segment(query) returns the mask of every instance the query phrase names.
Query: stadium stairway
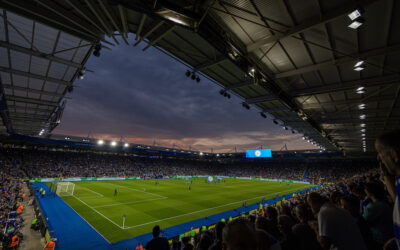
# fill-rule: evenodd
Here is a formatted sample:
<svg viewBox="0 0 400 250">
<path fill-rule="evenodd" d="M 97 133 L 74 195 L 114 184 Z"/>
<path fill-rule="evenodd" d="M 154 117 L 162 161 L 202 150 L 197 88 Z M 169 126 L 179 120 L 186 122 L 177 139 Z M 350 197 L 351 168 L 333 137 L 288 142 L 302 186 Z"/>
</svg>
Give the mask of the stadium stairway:
<svg viewBox="0 0 400 250">
<path fill-rule="evenodd" d="M 307 167 L 303 175 L 303 178 L 301 179 L 306 180 L 308 177 L 309 171 L 309 167 Z"/>
<path fill-rule="evenodd" d="M 142 235 L 124 240 L 114 243 L 110 243 L 104 238 L 67 204 L 59 196 L 47 195 L 43 198 L 36 192 L 37 199 L 48 224 L 48 230 L 55 232 L 50 236 L 57 238 L 56 250 L 69 249 L 120 249 L 134 249 L 140 243 L 144 246 L 152 237 L 152 233 Z M 191 228 L 199 228 L 204 225 L 211 225 L 216 223 L 223 218 L 235 217 L 244 212 L 248 212 L 258 208 L 260 203 L 255 203 L 242 208 L 242 207 L 232 210 L 209 216 L 208 218 L 203 218 L 167 228 L 164 229 L 164 236 L 168 239 L 186 232 L 190 231 Z M 282 200 L 282 198 L 288 199 L 293 197 L 293 193 L 267 200 L 264 202 L 270 205 Z M 37 183 L 32 186 L 39 188 L 44 188 L 49 195 L 49 187 L 44 183 Z M 298 193 L 314 190 L 321 186 L 318 186 L 302 190 Z"/>
</svg>

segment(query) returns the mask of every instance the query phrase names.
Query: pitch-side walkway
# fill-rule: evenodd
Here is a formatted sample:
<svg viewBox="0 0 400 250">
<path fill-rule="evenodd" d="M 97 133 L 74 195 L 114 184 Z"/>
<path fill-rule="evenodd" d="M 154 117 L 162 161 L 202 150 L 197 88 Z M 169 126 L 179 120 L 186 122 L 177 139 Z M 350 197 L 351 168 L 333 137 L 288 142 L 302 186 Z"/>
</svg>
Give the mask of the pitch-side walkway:
<svg viewBox="0 0 400 250">
<path fill-rule="evenodd" d="M 24 183 L 23 186 L 24 191 L 26 195 L 25 199 L 22 203 L 24 207 L 24 211 L 23 211 L 22 215 L 24 219 L 24 225 L 21 230 L 21 231 L 24 236 L 23 240 L 21 242 L 20 249 L 25 250 L 32 250 L 43 249 L 44 247 L 44 238 L 42 238 L 40 232 L 34 230 L 30 228 L 31 224 L 31 223 L 35 217 L 34 207 L 32 206 L 28 206 L 29 200 L 34 198 L 33 196 L 29 196 L 30 193 L 28 187 L 26 183 Z"/>
</svg>

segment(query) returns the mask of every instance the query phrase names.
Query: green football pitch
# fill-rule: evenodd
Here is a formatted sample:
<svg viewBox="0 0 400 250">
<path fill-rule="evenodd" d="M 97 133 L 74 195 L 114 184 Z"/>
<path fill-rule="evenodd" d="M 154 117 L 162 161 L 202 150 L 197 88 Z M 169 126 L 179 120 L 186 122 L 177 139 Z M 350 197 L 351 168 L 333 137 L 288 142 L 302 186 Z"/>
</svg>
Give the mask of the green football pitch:
<svg viewBox="0 0 400 250">
<path fill-rule="evenodd" d="M 165 228 L 202 218 L 208 216 L 240 207 L 245 200 L 249 204 L 260 202 L 263 197 L 267 199 L 297 191 L 311 186 L 306 184 L 289 184 L 275 182 L 235 179 L 228 179 L 224 182 L 213 184 L 207 184 L 204 178 L 192 179 L 191 191 L 189 185 L 185 180 L 175 179 L 167 179 L 159 180 L 159 185 L 155 184 L 155 180 L 98 181 L 76 182 L 73 196 L 62 197 L 73 209 L 111 243 L 151 232 L 153 226 L 158 224 L 161 228 Z M 123 215 L 127 216 L 123 225 Z M 118 193 L 114 195 L 115 188 Z"/>
</svg>

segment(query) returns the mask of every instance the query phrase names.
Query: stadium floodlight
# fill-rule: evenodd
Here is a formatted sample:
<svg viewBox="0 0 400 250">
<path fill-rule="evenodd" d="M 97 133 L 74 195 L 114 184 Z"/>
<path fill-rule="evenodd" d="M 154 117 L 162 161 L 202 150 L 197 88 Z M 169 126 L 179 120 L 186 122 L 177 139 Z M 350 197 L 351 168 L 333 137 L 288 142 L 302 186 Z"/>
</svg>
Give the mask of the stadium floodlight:
<svg viewBox="0 0 400 250">
<path fill-rule="evenodd" d="M 362 86 L 358 88 L 357 87 L 356 91 L 361 91 L 365 90 L 365 87 Z"/>
<path fill-rule="evenodd" d="M 81 81 L 82 80 L 84 79 L 84 75 L 86 71 L 86 68 L 84 67 L 80 70 L 79 69 L 78 75 L 78 77 Z"/>
<path fill-rule="evenodd" d="M 43 128 L 39 133 L 39 136 L 43 135 L 45 131 Z"/>
<path fill-rule="evenodd" d="M 98 140 L 97 143 L 99 145 L 103 145 L 104 143 L 104 141 L 102 140 Z"/>
<path fill-rule="evenodd" d="M 261 112 L 260 113 L 261 117 L 265 119 L 266 117 L 267 119 L 267 115 L 265 113 Z"/>
<path fill-rule="evenodd" d="M 130 144 L 126 143 L 124 145 L 125 149 L 127 147 L 129 147 L 129 145 Z"/>
<path fill-rule="evenodd" d="M 116 141 L 112 141 L 111 144 L 111 146 L 116 146 L 117 144 L 117 142 Z"/>
<path fill-rule="evenodd" d="M 201 79 L 200 80 L 199 76 L 196 76 L 196 82 L 199 83 Z"/>
<path fill-rule="evenodd" d="M 273 121 L 274 124 L 278 125 L 278 122 L 275 118 Z"/>
<path fill-rule="evenodd" d="M 191 79 L 194 80 L 196 79 L 196 76 L 194 72 L 192 72 Z"/>
<path fill-rule="evenodd" d="M 356 92 L 358 94 L 364 94 L 366 92 L 365 87 L 362 86 L 358 88 L 357 87 Z"/>
<path fill-rule="evenodd" d="M 365 132 L 367 130 L 365 129 L 361 129 L 361 132 Z"/>
<path fill-rule="evenodd" d="M 367 124 L 363 123 L 359 125 L 362 127 L 366 127 L 366 125 Z"/>
<path fill-rule="evenodd" d="M 215 155 L 218 157 L 221 155 L 217 154 Z"/>
<path fill-rule="evenodd" d="M 358 104 L 358 108 L 361 110 L 365 109 L 366 105 L 367 104 L 360 104 L 359 106 Z"/>
<path fill-rule="evenodd" d="M 359 67 L 364 64 L 364 60 L 361 60 L 357 62 L 354 66 L 354 68 Z"/>
<path fill-rule="evenodd" d="M 188 69 L 185 74 L 188 78 L 191 74 L 191 73 Z"/>
<path fill-rule="evenodd" d="M 102 47 L 101 43 L 97 43 L 94 48 L 93 55 L 97 57 L 101 56 L 100 55 L 100 51 Z"/>
<path fill-rule="evenodd" d="M 360 136 L 365 137 L 367 135 L 364 133 Z"/>
<path fill-rule="evenodd" d="M 249 110 L 250 108 L 250 107 L 246 102 L 242 102 L 242 106 L 246 109 Z"/>
<path fill-rule="evenodd" d="M 359 17 L 354 20 L 353 21 L 350 25 L 348 25 L 349 28 L 356 29 L 363 25 L 363 24 L 365 21 L 366 20 L 361 17 Z"/>
<path fill-rule="evenodd" d="M 362 115 L 360 115 L 360 119 L 365 119 L 366 117 L 366 115 L 364 114 Z"/>
<path fill-rule="evenodd" d="M 362 11 L 361 9 L 357 9 L 348 14 L 348 17 L 351 18 L 349 19 L 353 21 L 354 20 L 361 16 Z"/>
<path fill-rule="evenodd" d="M 203 152 L 200 152 L 199 155 L 202 156 L 203 154 Z"/>
</svg>

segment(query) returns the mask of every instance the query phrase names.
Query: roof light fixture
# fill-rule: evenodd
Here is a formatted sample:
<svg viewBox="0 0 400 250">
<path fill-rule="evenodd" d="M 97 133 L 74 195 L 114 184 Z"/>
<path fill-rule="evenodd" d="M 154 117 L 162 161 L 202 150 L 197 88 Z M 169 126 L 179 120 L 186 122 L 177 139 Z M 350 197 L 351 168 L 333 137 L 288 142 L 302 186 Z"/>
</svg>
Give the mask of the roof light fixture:
<svg viewBox="0 0 400 250">
<path fill-rule="evenodd" d="M 355 10 L 348 14 L 348 17 L 351 18 L 349 19 L 353 21 L 354 20 L 361 16 L 362 10 L 358 9 Z"/>
<path fill-rule="evenodd" d="M 116 146 L 118 144 L 114 141 L 112 141 L 111 144 L 111 146 Z"/>
<path fill-rule="evenodd" d="M 130 144 L 126 143 L 124 145 L 125 149 L 127 147 L 129 147 L 129 145 Z"/>
<path fill-rule="evenodd" d="M 365 19 L 361 17 L 359 17 L 354 20 L 353 21 L 350 25 L 348 25 L 349 28 L 356 29 L 363 25 L 363 24 L 365 21 Z"/>
<path fill-rule="evenodd" d="M 97 144 L 99 145 L 103 145 L 104 143 L 104 141 L 102 140 L 98 140 Z"/>
</svg>

